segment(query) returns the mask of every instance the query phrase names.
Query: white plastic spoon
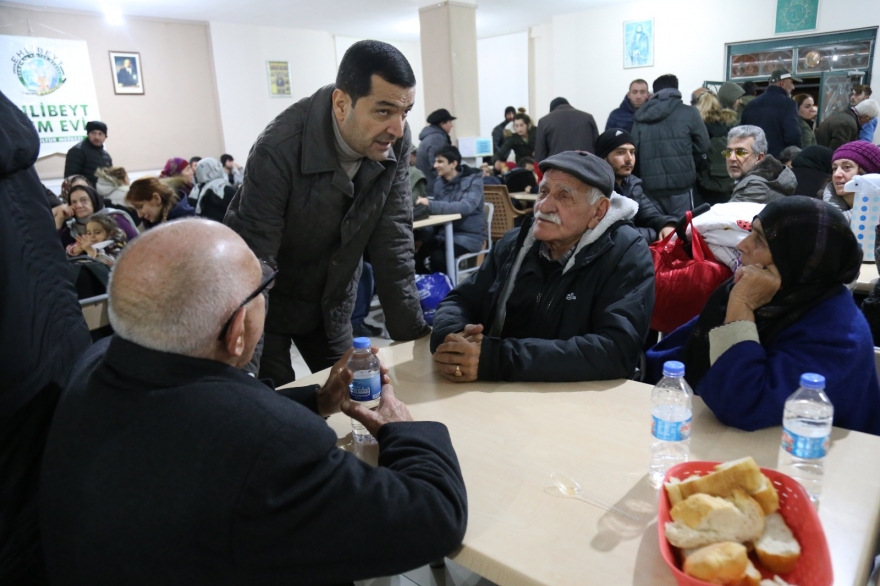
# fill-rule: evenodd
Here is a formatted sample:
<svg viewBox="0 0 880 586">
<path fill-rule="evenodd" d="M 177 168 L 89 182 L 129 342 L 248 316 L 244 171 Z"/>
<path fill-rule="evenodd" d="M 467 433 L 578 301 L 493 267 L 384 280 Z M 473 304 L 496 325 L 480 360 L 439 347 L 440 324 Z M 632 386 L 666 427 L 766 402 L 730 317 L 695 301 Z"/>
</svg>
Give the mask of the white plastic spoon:
<svg viewBox="0 0 880 586">
<path fill-rule="evenodd" d="M 609 505 L 597 500 L 591 496 L 587 495 L 578 482 L 561 473 L 552 473 L 551 477 L 560 492 L 565 496 L 578 499 L 608 511 L 613 512 L 641 523 L 641 519 L 615 506 Z"/>
</svg>

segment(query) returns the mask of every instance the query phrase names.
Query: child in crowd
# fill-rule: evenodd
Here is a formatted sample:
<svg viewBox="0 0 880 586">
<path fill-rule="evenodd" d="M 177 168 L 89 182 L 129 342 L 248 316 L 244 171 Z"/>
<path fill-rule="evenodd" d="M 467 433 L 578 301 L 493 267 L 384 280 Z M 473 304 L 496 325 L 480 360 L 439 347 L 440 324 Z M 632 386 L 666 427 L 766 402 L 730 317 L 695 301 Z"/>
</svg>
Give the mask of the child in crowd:
<svg viewBox="0 0 880 586">
<path fill-rule="evenodd" d="M 73 257 L 86 255 L 111 267 L 127 242 L 127 237 L 113 218 L 106 214 L 95 214 L 87 220 L 85 235 L 76 237 L 76 243 L 67 247 L 68 254 Z"/>
</svg>

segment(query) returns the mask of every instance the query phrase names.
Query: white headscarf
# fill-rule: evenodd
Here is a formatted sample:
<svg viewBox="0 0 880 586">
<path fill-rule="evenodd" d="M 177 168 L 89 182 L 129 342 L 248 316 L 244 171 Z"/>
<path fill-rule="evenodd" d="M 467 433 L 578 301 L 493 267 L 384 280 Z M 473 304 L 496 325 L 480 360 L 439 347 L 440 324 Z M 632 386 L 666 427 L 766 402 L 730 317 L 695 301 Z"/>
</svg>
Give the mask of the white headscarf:
<svg viewBox="0 0 880 586">
<path fill-rule="evenodd" d="M 223 167 L 217 159 L 213 158 L 204 158 L 199 161 L 196 168 L 195 176 L 196 184 L 189 198 L 196 198 L 196 213 L 201 216 L 201 201 L 204 194 L 208 191 L 212 191 L 222 199 L 224 195 L 224 189 L 228 182 L 227 176 Z"/>
</svg>

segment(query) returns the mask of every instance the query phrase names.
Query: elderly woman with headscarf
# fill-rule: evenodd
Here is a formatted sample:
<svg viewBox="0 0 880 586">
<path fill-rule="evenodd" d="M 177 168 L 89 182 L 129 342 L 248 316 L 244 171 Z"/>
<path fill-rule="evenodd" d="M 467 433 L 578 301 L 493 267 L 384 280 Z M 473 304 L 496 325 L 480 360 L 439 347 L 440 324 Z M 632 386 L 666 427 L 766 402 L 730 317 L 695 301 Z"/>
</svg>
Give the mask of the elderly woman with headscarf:
<svg viewBox="0 0 880 586">
<path fill-rule="evenodd" d="M 842 211 L 848 222 L 851 220 L 855 193 L 845 191 L 845 186 L 854 176 L 869 174 L 880 173 L 880 147 L 868 142 L 858 140 L 839 146 L 833 155 L 831 181 L 826 187 L 822 196 L 825 201 Z"/>
<path fill-rule="evenodd" d="M 131 218 L 125 211 L 111 208 L 106 208 L 102 197 L 91 187 L 87 185 L 74 185 L 69 191 L 66 196 L 67 203 L 53 209 L 56 227 L 62 242 L 65 247 L 76 243 L 76 237 L 85 235 L 87 222 L 93 214 L 111 214 L 129 241 L 139 235 Z"/>
<path fill-rule="evenodd" d="M 686 365 L 686 379 L 722 423 L 749 430 L 781 425 L 785 401 L 799 386 L 799 376 L 808 372 L 824 375 L 827 385 L 825 392 L 834 406 L 834 426 L 880 435 L 880 389 L 874 359 L 873 342 L 868 324 L 845 286 L 857 276 L 863 256 L 851 228 L 841 212 L 825 202 L 801 196 L 791 196 L 768 204 L 753 220 L 751 234 L 736 247 L 741 253 L 741 264 L 734 276 L 713 293 L 700 315 L 670 334 L 648 352 L 648 372 L 656 379 L 665 360 L 680 360 Z"/>
<path fill-rule="evenodd" d="M 196 184 L 189 198 L 196 201 L 196 214 L 222 223 L 227 209 L 236 191 L 228 182 L 226 173 L 220 162 L 213 158 L 205 158 L 200 160 L 195 172 Z"/>
<path fill-rule="evenodd" d="M 189 162 L 182 158 L 178 157 L 168 159 L 160 175 L 160 179 L 166 184 L 176 191 L 181 198 L 189 197 L 194 185 L 194 171 Z"/>
</svg>

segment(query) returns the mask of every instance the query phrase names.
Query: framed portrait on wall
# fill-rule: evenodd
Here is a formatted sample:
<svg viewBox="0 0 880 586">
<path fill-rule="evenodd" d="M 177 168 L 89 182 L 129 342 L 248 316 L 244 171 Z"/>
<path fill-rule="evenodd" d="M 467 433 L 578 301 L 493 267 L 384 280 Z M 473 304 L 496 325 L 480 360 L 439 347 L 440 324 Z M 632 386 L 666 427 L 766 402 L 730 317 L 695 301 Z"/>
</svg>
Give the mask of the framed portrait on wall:
<svg viewBox="0 0 880 586">
<path fill-rule="evenodd" d="M 143 95 L 145 92 L 142 67 L 140 54 L 136 52 L 122 52 L 110 51 L 109 54 L 115 94 L 128 94 Z"/>
<path fill-rule="evenodd" d="M 624 22 L 624 68 L 650 67 L 654 65 L 654 18 L 644 20 Z"/>
<path fill-rule="evenodd" d="M 269 84 L 270 96 L 274 98 L 279 97 L 292 97 L 289 62 L 285 61 L 267 61 L 267 67 Z"/>
</svg>

